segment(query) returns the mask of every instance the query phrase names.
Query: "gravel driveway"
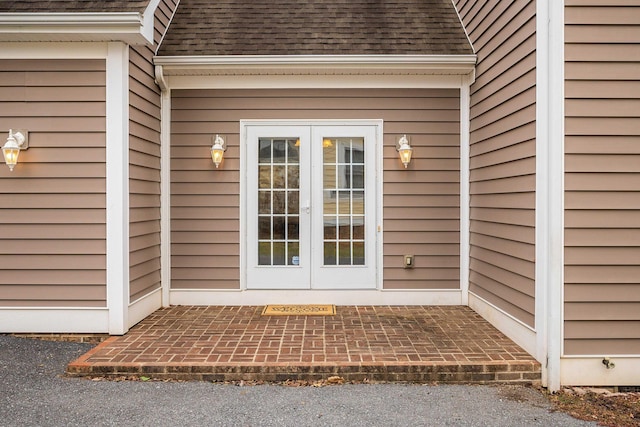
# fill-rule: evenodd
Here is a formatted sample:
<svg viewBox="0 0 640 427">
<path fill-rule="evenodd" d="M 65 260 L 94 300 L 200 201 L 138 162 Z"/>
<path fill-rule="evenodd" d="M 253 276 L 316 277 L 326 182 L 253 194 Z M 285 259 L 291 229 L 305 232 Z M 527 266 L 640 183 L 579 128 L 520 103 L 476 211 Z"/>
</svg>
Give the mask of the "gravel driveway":
<svg viewBox="0 0 640 427">
<path fill-rule="evenodd" d="M 565 414 L 551 412 L 547 400 L 534 390 L 522 387 L 380 384 L 369 384 L 316 387 L 287 387 L 280 385 L 239 386 L 196 382 L 114 382 L 62 377 L 65 364 L 88 350 L 92 346 L 85 344 L 41 341 L 0 335 L 0 426 L 96 426 L 100 425 L 163 426 L 338 426 L 397 426 L 418 425 L 441 426 L 592 426 L 596 424 L 576 420 Z"/>
</svg>

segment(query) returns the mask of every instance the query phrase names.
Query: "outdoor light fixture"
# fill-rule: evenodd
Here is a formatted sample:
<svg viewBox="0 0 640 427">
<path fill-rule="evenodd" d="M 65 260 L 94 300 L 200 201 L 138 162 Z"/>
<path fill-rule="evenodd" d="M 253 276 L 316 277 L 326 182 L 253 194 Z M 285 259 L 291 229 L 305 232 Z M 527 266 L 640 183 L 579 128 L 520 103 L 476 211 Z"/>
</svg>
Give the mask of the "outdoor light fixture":
<svg viewBox="0 0 640 427">
<path fill-rule="evenodd" d="M 10 170 L 12 172 L 17 163 L 20 151 L 28 148 L 27 131 L 18 131 L 14 133 L 13 130 L 9 130 L 9 135 L 5 144 L 2 149 L 5 161 Z"/>
<path fill-rule="evenodd" d="M 226 145 L 224 139 L 220 135 L 216 134 L 213 144 L 211 148 L 211 156 L 216 168 L 218 168 L 223 159 L 224 153 L 226 150 Z"/>
<path fill-rule="evenodd" d="M 397 144 L 397 150 L 399 154 L 401 161 L 406 169 L 411 160 L 413 150 L 405 134 L 399 140 Z"/>
</svg>

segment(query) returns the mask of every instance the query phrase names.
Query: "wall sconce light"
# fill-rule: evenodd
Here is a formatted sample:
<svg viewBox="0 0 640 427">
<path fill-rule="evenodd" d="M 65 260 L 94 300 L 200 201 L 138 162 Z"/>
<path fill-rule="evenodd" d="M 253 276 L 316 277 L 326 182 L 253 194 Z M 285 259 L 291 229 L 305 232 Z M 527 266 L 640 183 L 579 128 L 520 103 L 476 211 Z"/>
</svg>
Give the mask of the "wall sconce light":
<svg viewBox="0 0 640 427">
<path fill-rule="evenodd" d="M 399 154 L 401 161 L 406 169 L 411 160 L 413 150 L 405 134 L 397 141 L 397 150 Z"/>
<path fill-rule="evenodd" d="M 9 130 L 9 135 L 5 144 L 2 149 L 3 154 L 7 165 L 12 172 L 17 163 L 20 150 L 26 150 L 28 147 L 28 135 L 27 131 L 18 131 L 14 133 L 13 130 Z"/>
<path fill-rule="evenodd" d="M 224 153 L 226 150 L 226 144 L 224 140 L 220 135 L 216 134 L 213 144 L 211 148 L 211 156 L 216 168 L 218 168 L 223 159 Z"/>
</svg>

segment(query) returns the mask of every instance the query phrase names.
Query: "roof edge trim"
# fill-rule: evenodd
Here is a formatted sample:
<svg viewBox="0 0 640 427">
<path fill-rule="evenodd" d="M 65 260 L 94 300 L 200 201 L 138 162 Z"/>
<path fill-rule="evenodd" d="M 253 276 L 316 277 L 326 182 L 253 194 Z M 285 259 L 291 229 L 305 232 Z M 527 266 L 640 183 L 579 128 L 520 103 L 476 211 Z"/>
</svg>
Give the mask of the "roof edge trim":
<svg viewBox="0 0 640 427">
<path fill-rule="evenodd" d="M 48 39 L 56 40 L 61 36 L 65 36 L 65 40 L 75 40 L 82 41 L 86 39 L 93 41 L 101 39 L 106 40 L 120 39 L 126 42 L 135 44 L 149 42 L 144 31 L 144 16 L 138 12 L 103 12 L 99 13 L 0 13 L 0 40 L 5 41 L 15 40 L 20 41 L 34 40 L 41 41 Z"/>
<path fill-rule="evenodd" d="M 219 56 L 156 56 L 154 60 L 155 64 L 171 67 L 176 66 L 180 68 L 214 68 L 231 66 L 236 67 L 256 67 L 271 66 L 284 67 L 288 66 L 297 67 L 330 66 L 328 67 L 349 66 L 391 67 L 418 66 L 426 68 L 450 68 L 454 66 L 471 69 L 475 66 L 477 57 L 473 55 L 273 55 L 241 55 Z"/>
</svg>

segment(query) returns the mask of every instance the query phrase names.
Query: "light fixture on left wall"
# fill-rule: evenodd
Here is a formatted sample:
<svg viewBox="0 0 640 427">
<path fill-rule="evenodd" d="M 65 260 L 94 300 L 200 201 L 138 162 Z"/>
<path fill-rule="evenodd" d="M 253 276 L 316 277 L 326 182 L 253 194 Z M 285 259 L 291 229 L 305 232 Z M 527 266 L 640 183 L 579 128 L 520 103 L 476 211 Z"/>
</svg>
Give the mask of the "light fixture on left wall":
<svg viewBox="0 0 640 427">
<path fill-rule="evenodd" d="M 396 148 L 399 154 L 401 161 L 406 169 L 411 161 L 412 153 L 413 150 L 405 133 L 398 141 Z"/>
<path fill-rule="evenodd" d="M 218 168 L 223 159 L 224 153 L 226 150 L 226 144 L 223 137 L 217 134 L 216 133 L 213 144 L 211 148 L 211 154 L 212 160 L 216 167 Z"/>
<path fill-rule="evenodd" d="M 24 130 L 15 131 L 14 133 L 12 128 L 9 132 L 9 135 L 5 144 L 2 149 L 5 161 L 10 170 L 12 172 L 17 163 L 20 151 L 28 149 L 28 132 Z"/>
</svg>

